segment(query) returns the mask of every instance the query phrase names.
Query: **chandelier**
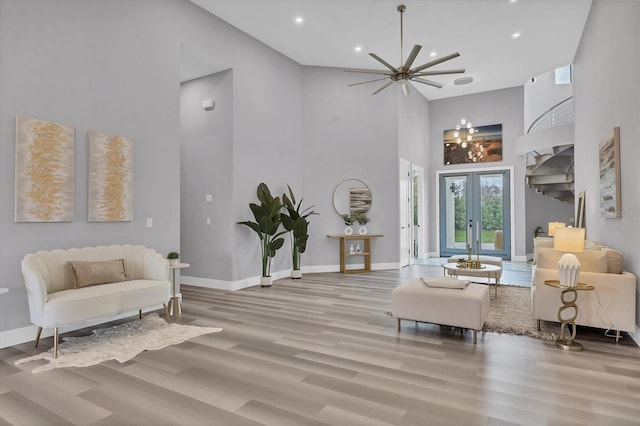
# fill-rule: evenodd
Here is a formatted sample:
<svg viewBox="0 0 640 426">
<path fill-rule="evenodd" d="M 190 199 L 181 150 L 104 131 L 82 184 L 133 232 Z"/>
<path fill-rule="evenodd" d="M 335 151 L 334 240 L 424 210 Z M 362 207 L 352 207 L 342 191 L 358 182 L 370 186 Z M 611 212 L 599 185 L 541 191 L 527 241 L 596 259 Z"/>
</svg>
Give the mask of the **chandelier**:
<svg viewBox="0 0 640 426">
<path fill-rule="evenodd" d="M 473 134 L 477 131 L 473 127 L 471 122 L 468 121 L 464 118 L 462 118 L 455 128 L 454 136 L 457 144 L 461 145 L 462 148 L 467 148 L 467 145 L 473 141 Z"/>
<path fill-rule="evenodd" d="M 483 144 L 478 141 L 469 144 L 469 148 L 467 153 L 469 161 L 476 162 L 482 162 L 484 157 L 484 148 Z"/>
</svg>

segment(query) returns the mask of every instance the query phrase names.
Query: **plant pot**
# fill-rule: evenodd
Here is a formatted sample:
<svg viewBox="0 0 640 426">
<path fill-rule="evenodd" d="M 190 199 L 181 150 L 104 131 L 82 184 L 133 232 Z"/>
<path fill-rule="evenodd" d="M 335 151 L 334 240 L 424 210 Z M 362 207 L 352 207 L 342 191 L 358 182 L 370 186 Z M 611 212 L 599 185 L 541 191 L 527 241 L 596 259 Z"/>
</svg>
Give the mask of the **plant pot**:
<svg viewBox="0 0 640 426">
<path fill-rule="evenodd" d="M 353 230 L 352 226 L 347 225 L 344 230 L 344 234 L 347 235 L 351 235 L 353 234 Z"/>
<path fill-rule="evenodd" d="M 179 264 L 179 259 L 168 259 L 169 261 L 170 266 L 178 266 Z"/>
<path fill-rule="evenodd" d="M 363 225 L 362 227 L 361 225 L 358 231 L 360 235 L 366 235 L 368 231 L 366 226 Z"/>
<path fill-rule="evenodd" d="M 273 278 L 270 276 L 262 276 L 260 280 L 260 283 L 261 287 L 271 287 L 273 283 Z"/>
<path fill-rule="evenodd" d="M 301 279 L 302 277 L 302 272 L 299 268 L 298 270 L 294 269 L 293 269 L 291 274 L 291 278 L 294 279 Z"/>
</svg>

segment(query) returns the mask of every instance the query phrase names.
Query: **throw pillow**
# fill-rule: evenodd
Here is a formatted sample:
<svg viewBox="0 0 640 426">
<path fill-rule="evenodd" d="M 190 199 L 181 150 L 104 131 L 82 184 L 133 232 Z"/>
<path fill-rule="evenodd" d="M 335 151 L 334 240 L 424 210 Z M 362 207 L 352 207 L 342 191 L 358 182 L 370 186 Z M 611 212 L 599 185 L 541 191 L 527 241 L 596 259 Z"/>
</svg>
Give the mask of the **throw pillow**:
<svg viewBox="0 0 640 426">
<path fill-rule="evenodd" d="M 603 249 L 607 256 L 607 272 L 615 274 L 621 274 L 624 269 L 623 262 L 624 264 L 623 258 L 623 254 L 619 251 L 614 249 L 608 248 Z"/>
<path fill-rule="evenodd" d="M 126 281 L 126 276 L 124 259 L 117 259 L 109 261 L 68 261 L 67 263 L 71 268 L 74 281 L 74 287 L 79 288 L 89 286 Z"/>
<path fill-rule="evenodd" d="M 421 279 L 424 284 L 430 287 L 446 288 L 457 289 L 463 289 L 471 282 L 466 280 L 462 280 L 452 277 L 442 276 L 444 277 L 422 277 Z"/>
</svg>

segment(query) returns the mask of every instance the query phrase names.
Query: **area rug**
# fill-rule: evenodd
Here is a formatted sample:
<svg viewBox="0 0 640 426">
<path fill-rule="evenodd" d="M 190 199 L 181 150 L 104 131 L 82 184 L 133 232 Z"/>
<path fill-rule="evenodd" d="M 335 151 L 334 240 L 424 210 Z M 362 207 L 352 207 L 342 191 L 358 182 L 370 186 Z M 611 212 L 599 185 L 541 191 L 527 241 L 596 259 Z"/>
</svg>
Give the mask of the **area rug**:
<svg viewBox="0 0 640 426">
<path fill-rule="evenodd" d="M 178 344 L 197 336 L 222 331 L 222 328 L 205 327 L 168 323 L 155 312 L 146 316 L 141 320 L 136 320 L 110 327 L 93 330 L 92 335 L 76 337 L 64 337 L 63 342 L 58 347 L 58 357 L 53 359 L 53 348 L 48 351 L 32 356 L 17 360 L 14 364 L 19 365 L 36 360 L 44 359 L 50 362 L 32 370 L 33 374 L 61 367 L 85 367 L 95 365 L 105 361 L 113 359 L 122 363 L 130 360 L 144 351 L 161 349 L 171 345 Z"/>
<path fill-rule="evenodd" d="M 556 340 L 560 332 L 560 328 L 559 324 L 543 321 L 542 320 L 540 332 L 536 330 L 536 322 L 533 317 L 531 310 L 531 291 L 530 287 L 524 287 L 504 285 L 498 286 L 498 298 L 491 297 L 489 313 L 482 330 L 486 331 L 530 336 L 540 338 L 547 340 Z"/>
</svg>

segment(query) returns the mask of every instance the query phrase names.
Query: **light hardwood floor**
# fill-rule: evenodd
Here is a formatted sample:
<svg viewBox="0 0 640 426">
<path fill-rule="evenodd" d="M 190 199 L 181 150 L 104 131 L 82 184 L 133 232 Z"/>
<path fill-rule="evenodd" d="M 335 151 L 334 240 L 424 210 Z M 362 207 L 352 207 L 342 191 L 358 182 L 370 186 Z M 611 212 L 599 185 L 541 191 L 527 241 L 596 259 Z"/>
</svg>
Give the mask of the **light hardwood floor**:
<svg viewBox="0 0 640 426">
<path fill-rule="evenodd" d="M 31 343 L 0 350 L 0 424 L 33 425 L 81 424 L 110 425 L 377 425 L 617 425 L 640 424 L 640 349 L 630 342 L 619 344 L 588 331 L 578 337 L 586 351 L 569 354 L 558 349 L 551 343 L 524 336 L 479 333 L 477 346 L 472 344 L 472 332 L 429 324 L 404 322 L 401 334 L 396 333 L 396 320 L 389 316 L 391 290 L 403 281 L 419 276 L 441 274 L 441 267 L 413 266 L 397 271 L 378 271 L 367 274 L 342 275 L 338 273 L 306 274 L 302 280 L 279 279 L 272 288 L 255 287 L 233 292 L 183 286 L 183 314 L 179 322 L 224 327 L 222 331 L 157 351 L 149 351 L 122 365 L 113 360 L 94 367 L 59 369 L 34 375 L 29 371 L 38 364 L 15 366 L 13 361 L 33 352 Z M 41 350 L 51 346 L 51 338 L 42 341 Z"/>
</svg>

